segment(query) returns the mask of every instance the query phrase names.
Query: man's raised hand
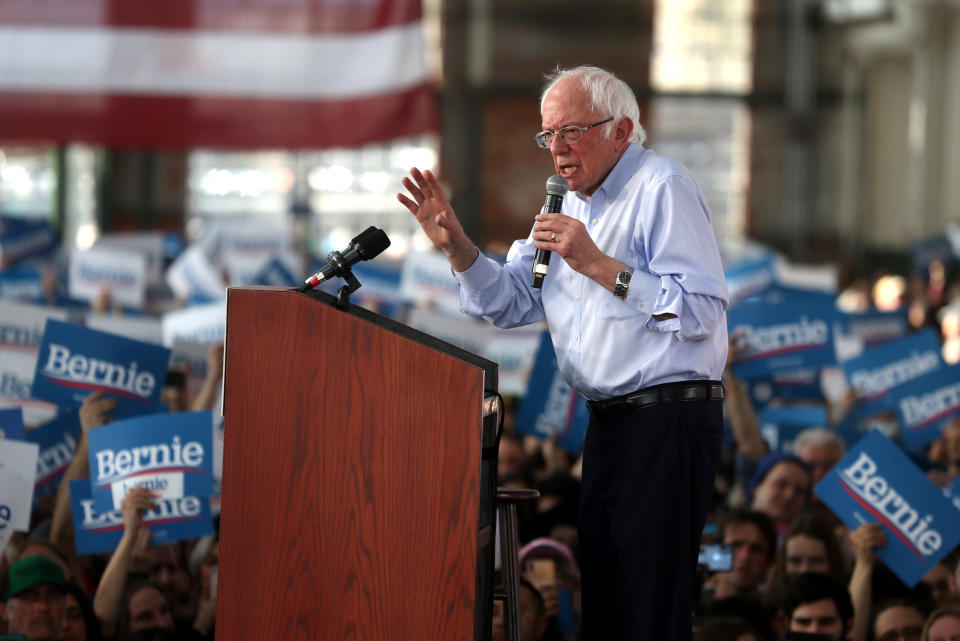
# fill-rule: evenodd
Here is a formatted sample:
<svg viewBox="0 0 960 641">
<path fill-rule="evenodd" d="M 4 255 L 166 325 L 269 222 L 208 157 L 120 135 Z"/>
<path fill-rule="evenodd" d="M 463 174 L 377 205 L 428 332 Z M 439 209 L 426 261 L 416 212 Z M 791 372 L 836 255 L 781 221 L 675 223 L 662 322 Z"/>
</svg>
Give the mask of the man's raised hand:
<svg viewBox="0 0 960 641">
<path fill-rule="evenodd" d="M 410 172 L 412 179 L 404 178 L 401 182 L 412 198 L 402 193 L 397 194 L 398 201 L 412 213 L 431 242 L 445 254 L 455 270 L 462 272 L 472 265 L 478 254 L 478 250 L 466 235 L 456 215 L 436 177 L 430 171 L 422 172 L 414 167 Z"/>
</svg>

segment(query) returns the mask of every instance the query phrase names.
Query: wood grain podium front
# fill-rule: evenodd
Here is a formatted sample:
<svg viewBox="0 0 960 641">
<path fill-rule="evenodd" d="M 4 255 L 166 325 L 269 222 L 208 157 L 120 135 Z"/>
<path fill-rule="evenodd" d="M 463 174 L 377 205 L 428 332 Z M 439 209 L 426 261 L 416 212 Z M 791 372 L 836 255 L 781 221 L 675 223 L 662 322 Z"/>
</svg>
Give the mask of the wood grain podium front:
<svg viewBox="0 0 960 641">
<path fill-rule="evenodd" d="M 355 306 L 342 311 L 325 292 L 302 293 L 275 288 L 247 287 L 228 291 L 224 405 L 225 429 L 217 640 L 392 641 L 483 641 L 488 639 L 491 602 L 493 495 L 495 488 L 495 419 L 483 412 L 484 399 L 497 392 L 496 364 Z"/>
</svg>

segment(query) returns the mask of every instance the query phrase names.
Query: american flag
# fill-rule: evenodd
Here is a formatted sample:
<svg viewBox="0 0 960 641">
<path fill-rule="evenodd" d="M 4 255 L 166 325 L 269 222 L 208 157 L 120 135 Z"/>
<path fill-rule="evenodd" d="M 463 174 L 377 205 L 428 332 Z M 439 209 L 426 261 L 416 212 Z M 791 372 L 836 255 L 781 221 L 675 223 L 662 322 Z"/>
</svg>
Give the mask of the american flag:
<svg viewBox="0 0 960 641">
<path fill-rule="evenodd" d="M 436 94 L 429 82 L 424 60 L 421 0 L 164 0 L 160 2 L 120 0 L 3 0 L 0 4 L 0 141 L 88 142 L 116 147 L 175 148 L 317 148 L 350 146 L 437 130 Z"/>
</svg>

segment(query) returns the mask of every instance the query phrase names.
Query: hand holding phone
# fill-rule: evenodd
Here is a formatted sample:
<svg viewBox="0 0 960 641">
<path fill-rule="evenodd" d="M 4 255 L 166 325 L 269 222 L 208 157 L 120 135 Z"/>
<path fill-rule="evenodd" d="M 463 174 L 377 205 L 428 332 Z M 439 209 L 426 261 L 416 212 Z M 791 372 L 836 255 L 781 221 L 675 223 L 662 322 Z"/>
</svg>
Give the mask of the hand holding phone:
<svg viewBox="0 0 960 641">
<path fill-rule="evenodd" d="M 733 559 L 731 546 L 724 544 L 702 544 L 700 550 L 698 561 L 698 566 L 702 566 L 713 572 L 728 572 L 732 570 L 733 566 Z"/>
</svg>

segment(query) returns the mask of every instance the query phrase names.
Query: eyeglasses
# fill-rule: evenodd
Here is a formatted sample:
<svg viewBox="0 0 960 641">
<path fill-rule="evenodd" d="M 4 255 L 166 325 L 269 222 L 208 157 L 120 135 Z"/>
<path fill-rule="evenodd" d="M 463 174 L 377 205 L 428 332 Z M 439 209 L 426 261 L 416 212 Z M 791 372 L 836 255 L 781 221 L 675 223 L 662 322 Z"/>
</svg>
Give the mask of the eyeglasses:
<svg viewBox="0 0 960 641">
<path fill-rule="evenodd" d="M 535 135 L 538 146 L 543 149 L 549 149 L 550 146 L 555 136 L 559 135 L 561 140 L 568 145 L 572 145 L 581 141 L 584 132 L 594 127 L 604 124 L 613 120 L 613 116 L 602 121 L 584 127 L 570 126 L 564 127 L 555 132 L 551 131 L 541 131 Z"/>
<path fill-rule="evenodd" d="M 891 630 L 882 635 L 877 637 L 877 641 L 898 641 L 902 639 L 906 641 L 920 641 L 922 634 L 922 626 L 915 625 L 905 626 L 897 630 Z"/>
</svg>

